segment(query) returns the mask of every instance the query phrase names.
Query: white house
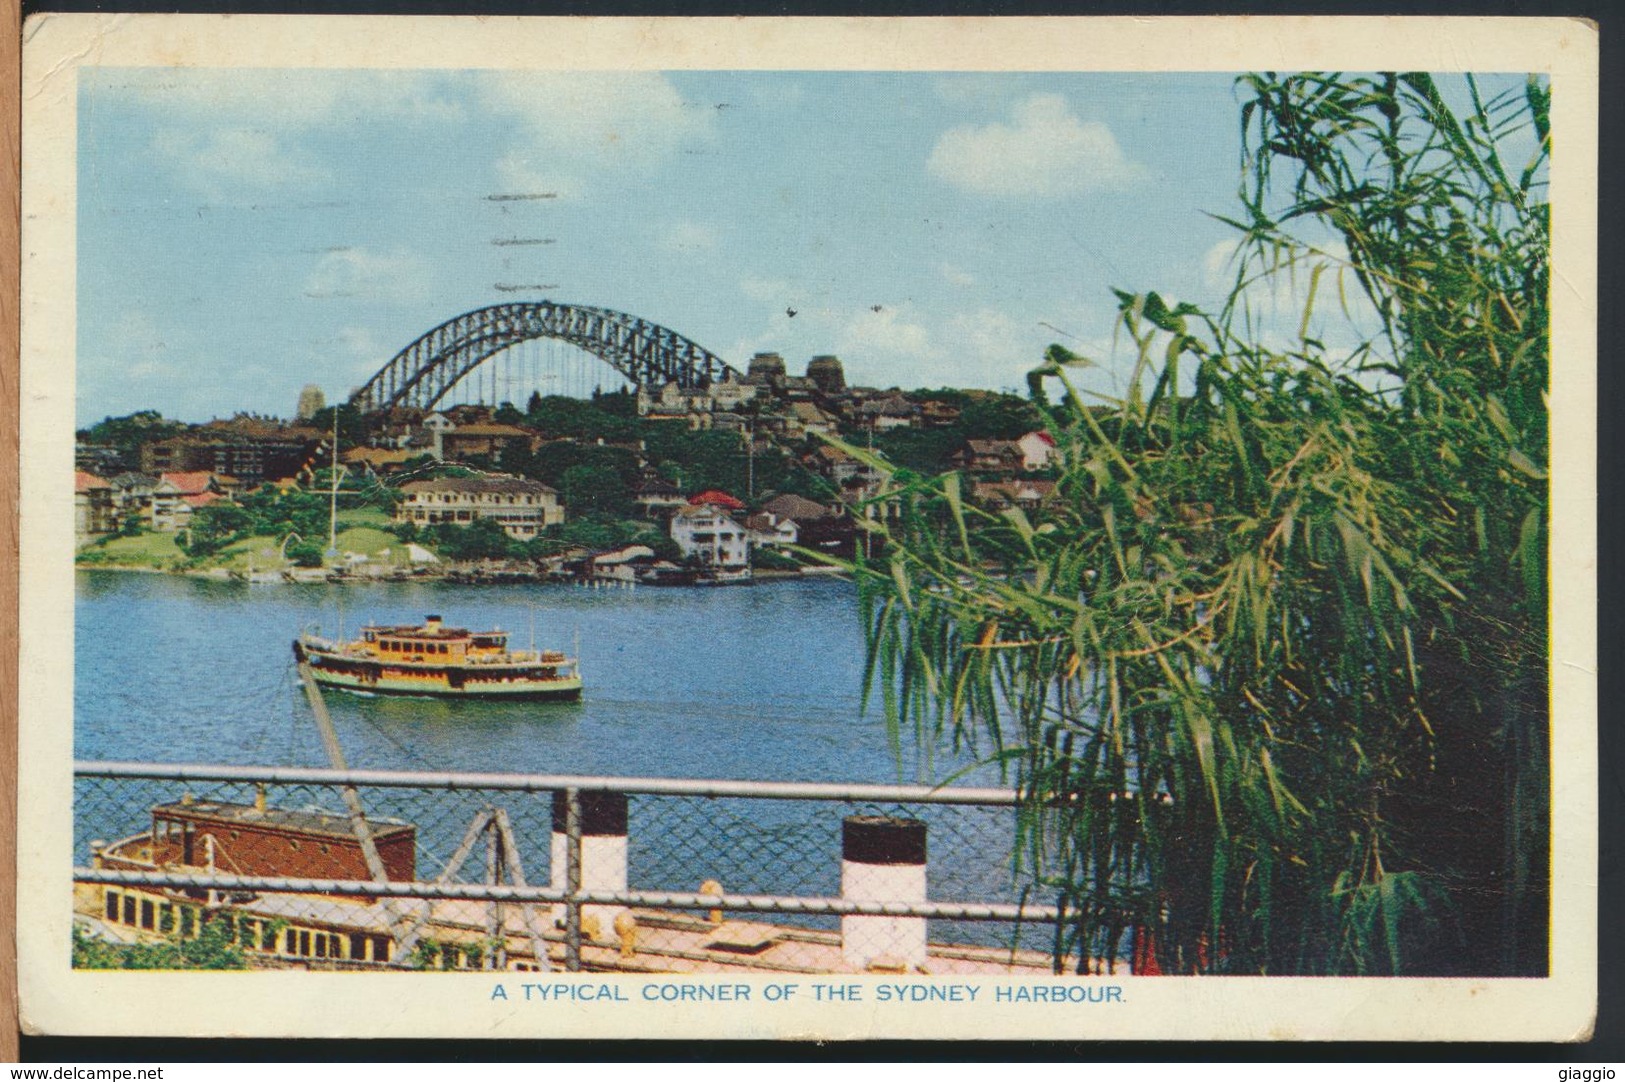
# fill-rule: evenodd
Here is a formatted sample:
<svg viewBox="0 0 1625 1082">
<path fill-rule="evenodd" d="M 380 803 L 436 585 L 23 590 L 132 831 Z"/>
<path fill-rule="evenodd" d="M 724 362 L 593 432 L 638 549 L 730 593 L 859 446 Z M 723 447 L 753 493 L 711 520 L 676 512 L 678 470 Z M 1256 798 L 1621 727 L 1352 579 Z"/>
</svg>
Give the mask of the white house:
<svg viewBox="0 0 1625 1082">
<path fill-rule="evenodd" d="M 405 498 L 397 510 L 396 521 L 416 523 L 420 527 L 445 523 L 467 526 L 477 518 L 488 518 L 497 521 L 509 536 L 523 540 L 537 537 L 547 526 L 563 522 L 565 515 L 555 490 L 541 482 L 509 477 L 446 478 L 410 482 L 400 488 Z"/>
<path fill-rule="evenodd" d="M 1055 456 L 1055 441 L 1048 433 L 1043 431 L 1031 431 L 1015 442 L 1022 455 L 1022 469 L 1027 472 L 1042 471 L 1050 466 Z"/>
<path fill-rule="evenodd" d="M 447 432 L 455 430 L 456 424 L 443 413 L 433 412 L 424 417 L 421 423 L 421 429 L 428 437 L 431 455 L 437 461 L 444 461 L 444 437 Z"/>
<path fill-rule="evenodd" d="M 758 547 L 775 547 L 798 544 L 799 526 L 794 519 L 764 511 L 746 518 L 745 525 L 749 532 L 752 544 Z"/>
<path fill-rule="evenodd" d="M 709 504 L 684 506 L 676 511 L 671 522 L 670 533 L 685 557 L 695 557 L 703 566 L 723 569 L 748 567 L 750 546 L 748 531 L 722 508 Z"/>
</svg>

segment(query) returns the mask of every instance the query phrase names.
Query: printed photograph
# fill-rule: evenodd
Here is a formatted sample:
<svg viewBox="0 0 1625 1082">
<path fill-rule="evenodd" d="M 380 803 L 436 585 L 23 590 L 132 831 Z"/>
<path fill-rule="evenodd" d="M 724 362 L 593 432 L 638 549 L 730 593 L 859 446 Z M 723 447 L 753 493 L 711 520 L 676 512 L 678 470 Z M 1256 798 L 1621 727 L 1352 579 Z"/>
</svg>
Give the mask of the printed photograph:
<svg viewBox="0 0 1625 1082">
<path fill-rule="evenodd" d="M 1281 71 L 585 70 L 81 63 L 73 96 L 72 663 L 72 925 L 56 946 L 74 973 L 136 970 L 418 974 L 409 987 L 481 976 L 471 1004 L 769 1009 L 771 1002 L 1115 1008 L 1156 977 L 1548 978 L 1553 972 L 1551 227 L 1552 81 L 1543 71 Z"/>
</svg>

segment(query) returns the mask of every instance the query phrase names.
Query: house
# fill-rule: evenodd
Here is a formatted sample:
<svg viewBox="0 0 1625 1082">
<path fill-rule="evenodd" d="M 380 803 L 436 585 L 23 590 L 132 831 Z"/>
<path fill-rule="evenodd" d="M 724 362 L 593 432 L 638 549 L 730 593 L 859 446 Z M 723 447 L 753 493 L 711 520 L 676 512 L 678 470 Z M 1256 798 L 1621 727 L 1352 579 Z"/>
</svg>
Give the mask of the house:
<svg viewBox="0 0 1625 1082">
<path fill-rule="evenodd" d="M 323 445 L 323 435 L 311 429 L 284 426 L 257 418 L 236 418 L 202 425 L 184 434 L 145 445 L 141 451 L 140 471 L 149 474 L 209 472 L 238 479 L 252 489 L 267 479 L 292 475 L 307 466 Z"/>
<path fill-rule="evenodd" d="M 960 408 L 949 403 L 937 400 L 928 400 L 920 404 L 922 423 L 927 427 L 944 427 L 958 423 L 962 412 Z"/>
<path fill-rule="evenodd" d="M 396 522 L 410 522 L 422 527 L 443 524 L 469 525 L 476 519 L 495 520 L 510 537 L 524 540 L 537 537 L 546 527 L 564 522 L 565 512 L 554 489 L 540 482 L 507 476 L 485 476 L 468 478 L 447 477 L 406 483 L 400 490 L 404 497 L 396 513 Z"/>
<path fill-rule="evenodd" d="M 482 404 L 465 403 L 452 406 L 443 411 L 444 416 L 455 427 L 493 422 L 494 408 Z"/>
<path fill-rule="evenodd" d="M 806 523 L 832 517 L 840 517 L 840 513 L 819 502 L 794 494 L 780 494 L 762 504 L 762 511 L 780 518 L 793 519 L 800 523 Z"/>
<path fill-rule="evenodd" d="M 114 490 L 109 482 L 89 472 L 78 469 L 75 473 L 75 528 L 76 540 L 83 543 L 93 537 L 109 533 L 117 528 L 117 519 L 114 501 Z"/>
<path fill-rule="evenodd" d="M 880 480 L 880 472 L 844 451 L 829 445 L 821 445 L 803 458 L 803 462 L 808 468 L 829 480 L 839 489 L 871 486 Z"/>
<path fill-rule="evenodd" d="M 1015 442 L 1022 453 L 1022 469 L 1026 472 L 1040 472 L 1049 468 L 1056 457 L 1056 446 L 1054 438 L 1046 431 L 1036 430 L 1025 434 Z"/>
<path fill-rule="evenodd" d="M 75 468 L 99 477 L 108 478 L 122 470 L 123 455 L 118 448 L 110 445 L 75 442 Z"/>
<path fill-rule="evenodd" d="M 654 550 L 646 545 L 632 544 L 615 549 L 592 554 L 583 562 L 582 571 L 584 578 L 620 582 L 637 582 L 641 572 L 658 561 Z"/>
<path fill-rule="evenodd" d="M 152 500 L 158 482 L 156 478 L 135 472 L 125 472 L 109 478 L 116 515 L 121 522 L 130 515 L 135 515 L 144 521 L 150 520 Z"/>
<path fill-rule="evenodd" d="M 750 536 L 750 543 L 757 547 L 773 548 L 785 545 L 793 545 L 797 543 L 799 535 L 799 527 L 795 520 L 764 511 L 748 516 L 744 524 Z"/>
<path fill-rule="evenodd" d="M 409 436 L 406 442 L 406 448 L 416 451 L 429 453 L 436 461 L 442 461 L 444 457 L 443 441 L 445 434 L 455 429 L 458 424 L 443 412 L 432 412 L 423 417 L 418 429 Z"/>
<path fill-rule="evenodd" d="M 1055 499 L 1056 482 L 1048 480 L 1017 479 L 1013 480 L 976 482 L 972 487 L 971 494 L 975 501 L 995 510 L 1011 507 L 1018 507 L 1024 510 L 1032 510 Z"/>
<path fill-rule="evenodd" d="M 859 423 L 873 431 L 885 431 L 900 428 L 912 428 L 918 426 L 922 408 L 899 393 L 882 398 L 864 402 L 857 410 Z"/>
<path fill-rule="evenodd" d="M 162 473 L 153 489 L 149 511 L 149 528 L 159 532 L 176 532 L 188 526 L 194 510 L 222 499 L 229 499 L 240 487 L 235 478 L 206 471 L 171 471 Z"/>
<path fill-rule="evenodd" d="M 814 380 L 808 377 L 786 376 L 777 384 L 776 393 L 789 402 L 811 402 L 820 392 L 820 387 Z"/>
<path fill-rule="evenodd" d="M 685 420 L 696 430 L 710 427 L 708 416 L 716 407 L 710 389 L 685 388 L 672 379 L 652 393 L 640 385 L 637 398 L 637 415 L 653 420 Z"/>
<path fill-rule="evenodd" d="M 855 547 L 856 527 L 852 518 L 841 510 L 795 494 L 782 494 L 762 504 L 761 512 L 791 523 L 796 527 L 796 538 L 793 543 L 801 547 L 834 556 L 852 557 Z"/>
<path fill-rule="evenodd" d="M 985 440 L 973 439 L 952 456 L 953 464 L 958 468 L 976 473 L 1012 476 L 1021 470 L 1024 459 L 1022 450 L 1015 440 Z"/>
<path fill-rule="evenodd" d="M 704 567 L 722 570 L 745 568 L 749 563 L 750 540 L 748 531 L 723 508 L 714 504 L 691 504 L 675 511 L 670 526 L 670 534 L 685 557 L 694 559 Z"/>
<path fill-rule="evenodd" d="M 713 505 L 729 511 L 742 511 L 745 506 L 743 502 L 723 491 L 715 489 L 709 489 L 689 498 L 688 503 L 695 506 L 706 505 Z"/>
<path fill-rule="evenodd" d="M 653 518 L 662 517 L 674 509 L 688 504 L 677 485 L 650 469 L 645 472 L 633 490 L 633 500 L 643 511 L 646 517 Z"/>
<path fill-rule="evenodd" d="M 724 378 L 712 384 L 710 388 L 711 399 L 717 411 L 732 412 L 744 403 L 755 399 L 761 388 L 757 385 L 734 379 L 731 373 L 726 373 Z"/>
<path fill-rule="evenodd" d="M 385 447 L 355 447 L 341 453 L 341 461 L 344 465 L 375 475 L 386 476 L 400 472 L 407 463 L 421 456 L 417 452 L 407 449 L 396 449 Z"/>
<path fill-rule="evenodd" d="M 440 434 L 440 458 L 456 460 L 477 456 L 494 458 L 511 449 L 534 451 L 541 443 L 540 434 L 522 426 L 498 423 L 476 422 L 458 425 Z"/>
<path fill-rule="evenodd" d="M 794 402 L 790 406 L 787 422 L 787 435 L 800 436 L 820 434 L 833 435 L 837 432 L 838 420 L 834 415 L 813 402 Z"/>
</svg>

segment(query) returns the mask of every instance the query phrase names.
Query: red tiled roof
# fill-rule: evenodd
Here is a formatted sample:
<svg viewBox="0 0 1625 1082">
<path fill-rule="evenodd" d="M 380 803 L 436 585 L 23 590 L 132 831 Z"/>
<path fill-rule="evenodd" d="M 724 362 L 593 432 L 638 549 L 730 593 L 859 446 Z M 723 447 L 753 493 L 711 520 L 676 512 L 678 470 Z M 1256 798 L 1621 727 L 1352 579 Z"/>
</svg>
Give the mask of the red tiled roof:
<svg viewBox="0 0 1625 1082">
<path fill-rule="evenodd" d="M 75 493 L 84 493 L 96 489 L 108 489 L 112 486 L 105 480 L 93 474 L 83 471 L 75 471 Z"/>
<path fill-rule="evenodd" d="M 736 498 L 719 490 L 707 490 L 689 498 L 689 504 L 696 506 L 710 504 L 734 510 L 742 510 L 745 505 Z"/>
<path fill-rule="evenodd" d="M 447 433 L 447 437 L 470 437 L 493 436 L 530 437 L 537 434 L 534 430 L 513 425 L 498 423 L 469 423 L 458 427 Z"/>
<path fill-rule="evenodd" d="M 207 491 L 213 476 L 210 471 L 184 471 L 182 472 L 165 472 L 160 475 L 159 483 L 167 482 L 174 485 L 182 495 L 191 495 Z"/>
<path fill-rule="evenodd" d="M 205 491 L 200 493 L 189 493 L 182 496 L 182 501 L 194 508 L 199 508 L 220 500 L 227 498 L 218 492 Z"/>
</svg>

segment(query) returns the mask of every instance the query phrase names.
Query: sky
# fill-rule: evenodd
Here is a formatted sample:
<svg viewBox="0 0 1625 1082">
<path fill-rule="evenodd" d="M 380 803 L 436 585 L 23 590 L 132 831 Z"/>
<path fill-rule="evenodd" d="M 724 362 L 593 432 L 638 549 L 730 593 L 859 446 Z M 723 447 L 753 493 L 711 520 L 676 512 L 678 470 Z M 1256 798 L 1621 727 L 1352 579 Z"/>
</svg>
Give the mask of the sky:
<svg viewBox="0 0 1625 1082">
<path fill-rule="evenodd" d="M 319 385 L 331 400 L 348 394 L 423 332 L 464 312 L 494 303 L 542 299 L 619 309 L 671 327 L 743 369 L 755 351 L 778 351 L 797 374 L 815 354 L 838 354 L 851 384 L 1018 389 L 1053 341 L 1102 361 L 1085 384 L 1109 393 L 1133 361 L 1113 336 L 1114 288 L 1149 291 L 1215 308 L 1224 296 L 1234 231 L 1210 215 L 1232 212 L 1239 178 L 1238 94 L 1229 75 L 744 72 L 526 72 L 83 68 L 79 87 L 78 417 L 81 424 L 147 407 L 190 422 L 247 411 L 288 417 L 304 384 Z"/>
</svg>

